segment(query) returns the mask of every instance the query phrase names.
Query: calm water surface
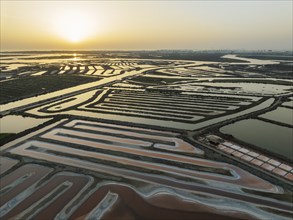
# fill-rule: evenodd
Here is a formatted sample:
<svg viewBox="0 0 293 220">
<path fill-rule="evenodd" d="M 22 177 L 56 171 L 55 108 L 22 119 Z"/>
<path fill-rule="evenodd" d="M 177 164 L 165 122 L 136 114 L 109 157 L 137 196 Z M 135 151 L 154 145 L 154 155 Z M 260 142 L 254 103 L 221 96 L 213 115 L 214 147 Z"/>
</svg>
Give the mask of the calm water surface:
<svg viewBox="0 0 293 220">
<path fill-rule="evenodd" d="M 38 119 L 30 117 L 26 117 L 14 115 L 10 115 L 2 118 L 0 118 L 0 133 L 18 133 L 28 129 L 32 128 L 41 124 L 51 119 Z"/>
<path fill-rule="evenodd" d="M 293 160 L 293 150 L 292 146 L 293 142 L 293 131 L 291 128 L 280 126 L 270 123 L 255 119 L 250 119 L 244 120 L 222 127 L 220 131 L 225 134 L 229 134 L 240 140 L 254 145 L 272 152 L 272 153 L 276 153 Z"/>
<path fill-rule="evenodd" d="M 279 122 L 293 126 L 293 109 L 286 108 L 282 107 L 278 107 L 278 108 L 272 111 L 266 113 L 260 116 L 260 117 L 268 119 Z"/>
</svg>

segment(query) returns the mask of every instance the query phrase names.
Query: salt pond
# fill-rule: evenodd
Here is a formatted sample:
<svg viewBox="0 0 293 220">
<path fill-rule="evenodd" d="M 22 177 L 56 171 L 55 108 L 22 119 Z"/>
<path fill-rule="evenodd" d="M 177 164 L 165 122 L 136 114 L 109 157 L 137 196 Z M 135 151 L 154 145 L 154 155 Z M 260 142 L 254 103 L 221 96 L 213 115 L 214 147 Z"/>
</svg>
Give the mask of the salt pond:
<svg viewBox="0 0 293 220">
<path fill-rule="evenodd" d="M 291 101 L 290 101 L 282 103 L 282 105 L 286 107 L 290 107 L 293 108 L 293 100 Z"/>
<path fill-rule="evenodd" d="M 0 133 L 18 133 L 28 129 L 32 128 L 41 124 L 51 119 L 45 118 L 47 119 L 38 119 L 30 117 L 26 117 L 14 115 L 11 115 L 7 116 L 0 118 Z"/>
<path fill-rule="evenodd" d="M 293 122 L 293 109 L 286 108 L 282 107 L 278 107 L 278 108 L 272 111 L 266 113 L 260 116 L 260 117 L 271 120 L 279 122 L 290 125 L 292 126 Z"/>
<path fill-rule="evenodd" d="M 232 88 L 236 87 L 237 88 L 241 91 L 241 90 L 245 93 L 251 93 L 256 94 L 254 93 L 261 94 L 266 94 L 270 95 L 286 93 L 290 92 L 292 89 L 292 87 L 291 86 L 283 85 L 272 84 L 258 83 L 245 83 L 239 82 L 235 83 L 235 82 L 232 83 L 228 82 L 218 83 L 214 82 L 216 83 L 201 83 L 203 84 L 215 87 L 223 87 Z"/>
<path fill-rule="evenodd" d="M 292 160 L 293 160 L 293 150 L 292 146 L 293 142 L 293 130 L 290 128 L 277 125 L 259 120 L 255 119 L 247 119 L 249 120 L 244 120 L 225 126 L 220 129 L 221 133 L 233 135 L 235 138 L 248 143 L 272 152 L 272 153 L 276 153 Z"/>
</svg>

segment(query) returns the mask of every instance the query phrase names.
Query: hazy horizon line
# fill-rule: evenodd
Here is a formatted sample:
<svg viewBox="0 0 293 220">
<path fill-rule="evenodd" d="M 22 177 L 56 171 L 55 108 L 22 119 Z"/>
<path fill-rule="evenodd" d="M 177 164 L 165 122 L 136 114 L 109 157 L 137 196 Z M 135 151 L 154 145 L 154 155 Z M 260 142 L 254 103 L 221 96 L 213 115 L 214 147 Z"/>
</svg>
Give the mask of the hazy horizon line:
<svg viewBox="0 0 293 220">
<path fill-rule="evenodd" d="M 251 52 L 293 52 L 293 48 L 289 49 L 42 49 L 38 50 L 34 49 L 34 50 L 29 49 L 17 50 L 0 50 L 0 53 L 17 52 L 60 52 L 64 51 L 71 52 L 77 51 L 88 52 L 95 52 L 95 51 L 99 52 L 103 51 L 122 52 L 130 52 L 157 51 L 188 51 L 192 52 L 217 51 L 241 51 L 246 52 L 244 51 Z"/>
</svg>

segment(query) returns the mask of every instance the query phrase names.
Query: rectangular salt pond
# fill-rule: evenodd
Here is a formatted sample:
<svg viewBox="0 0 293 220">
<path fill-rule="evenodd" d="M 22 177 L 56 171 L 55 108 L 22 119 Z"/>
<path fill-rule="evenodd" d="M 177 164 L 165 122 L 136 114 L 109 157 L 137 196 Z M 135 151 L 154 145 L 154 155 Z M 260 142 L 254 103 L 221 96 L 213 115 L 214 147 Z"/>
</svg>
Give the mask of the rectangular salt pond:
<svg viewBox="0 0 293 220">
<path fill-rule="evenodd" d="M 293 147 L 292 149 L 293 141 L 293 130 L 290 128 L 277 125 L 259 120 L 255 119 L 249 119 L 247 120 L 242 120 L 232 124 L 220 128 L 220 132 L 227 134 L 233 135 L 235 138 L 247 143 L 251 144 L 269 151 L 273 153 L 276 153 L 292 160 L 293 160 Z"/>
<path fill-rule="evenodd" d="M 293 100 L 291 101 L 290 101 L 282 103 L 283 106 L 289 107 L 293 108 Z"/>
<path fill-rule="evenodd" d="M 262 118 L 263 118 L 271 120 L 278 122 L 279 122 L 293 126 L 293 109 L 286 108 L 282 107 L 278 107 L 278 108 L 272 111 L 266 113 L 262 115 L 259 116 Z"/>
</svg>

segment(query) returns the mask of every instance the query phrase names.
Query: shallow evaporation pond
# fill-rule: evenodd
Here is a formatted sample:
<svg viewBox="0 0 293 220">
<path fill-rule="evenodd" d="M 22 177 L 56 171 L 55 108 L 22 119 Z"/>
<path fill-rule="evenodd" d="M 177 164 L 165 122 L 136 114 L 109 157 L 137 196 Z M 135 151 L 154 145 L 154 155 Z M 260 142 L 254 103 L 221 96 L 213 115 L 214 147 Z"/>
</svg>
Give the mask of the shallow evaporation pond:
<svg viewBox="0 0 293 220">
<path fill-rule="evenodd" d="M 228 87 L 235 88 L 233 87 L 239 88 L 245 92 L 252 93 L 270 94 L 289 93 L 292 88 L 291 86 L 283 85 L 270 84 L 258 83 L 236 83 L 238 82 L 232 83 L 229 82 L 225 83 L 220 83 L 214 82 L 216 83 L 201 83 L 201 85 L 213 86 L 217 88 L 218 87 Z"/>
<path fill-rule="evenodd" d="M 291 101 L 290 101 L 282 103 L 282 105 L 286 107 L 290 107 L 293 108 L 293 100 Z"/>
<path fill-rule="evenodd" d="M 229 64 L 246 65 L 253 65 L 251 64 L 258 65 L 262 65 L 275 64 L 279 64 L 279 62 L 278 61 L 270 60 L 253 59 L 252 58 L 238 57 L 237 55 L 233 54 L 227 54 L 229 55 L 225 55 L 220 58 L 223 58 L 237 60 L 243 61 L 247 61 L 249 63 L 244 63 L 232 62 Z"/>
<path fill-rule="evenodd" d="M 39 119 L 30 117 L 26 117 L 14 115 L 10 115 L 0 118 L 0 133 L 18 133 L 23 131 L 37 126 L 51 119 L 49 118 L 43 119 Z"/>
<path fill-rule="evenodd" d="M 22 107 L 26 105 L 31 105 L 45 100 L 59 97 L 58 98 L 71 95 L 71 93 L 76 93 L 76 92 L 80 93 L 80 94 L 85 91 L 82 90 L 87 90 L 93 89 L 98 86 L 99 86 L 119 80 L 123 78 L 139 74 L 145 71 L 146 70 L 141 70 L 137 71 L 135 70 L 133 71 L 124 73 L 117 76 L 117 75 L 110 77 L 104 78 L 100 80 L 92 82 L 86 83 L 68 88 L 63 89 L 58 91 L 52 92 L 37 96 L 28 98 L 21 100 L 1 105 L 0 106 L 0 112 L 3 112 L 8 111 L 12 109 Z"/>
<path fill-rule="evenodd" d="M 279 122 L 290 125 L 292 126 L 293 120 L 293 109 L 286 108 L 282 107 L 278 107 L 278 108 L 272 111 L 266 113 L 262 115 L 259 116 L 262 118 L 263 118 Z"/>
<path fill-rule="evenodd" d="M 255 119 L 249 119 L 247 120 L 242 120 L 238 122 L 220 128 L 220 132 L 231 135 L 237 139 L 256 146 L 262 148 L 266 150 L 283 156 L 293 161 L 293 151 L 292 146 L 293 142 L 292 135 L 292 129 L 287 127 L 277 125 L 259 120 Z"/>
</svg>

